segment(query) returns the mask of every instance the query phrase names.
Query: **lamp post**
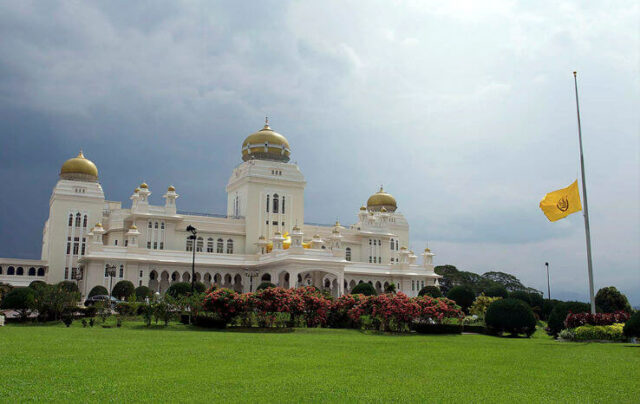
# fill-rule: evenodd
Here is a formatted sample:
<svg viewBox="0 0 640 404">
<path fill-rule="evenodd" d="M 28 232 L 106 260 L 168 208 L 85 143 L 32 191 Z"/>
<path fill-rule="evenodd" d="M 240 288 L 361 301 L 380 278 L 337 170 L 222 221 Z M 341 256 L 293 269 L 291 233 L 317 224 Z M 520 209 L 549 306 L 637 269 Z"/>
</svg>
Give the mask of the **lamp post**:
<svg viewBox="0 0 640 404">
<path fill-rule="evenodd" d="M 109 306 L 111 309 L 112 301 L 112 281 L 116 274 L 116 265 L 111 264 L 107 264 L 105 268 L 107 274 L 110 278 L 109 297 Z"/>
<path fill-rule="evenodd" d="M 258 276 L 259 275 L 258 271 L 253 271 L 245 270 L 245 276 L 249 278 L 250 280 L 250 292 L 252 292 L 253 284 L 252 279 L 253 281 L 253 278 Z"/>
<path fill-rule="evenodd" d="M 548 298 L 550 301 L 550 289 L 549 272 L 549 262 L 545 262 L 546 269 L 547 273 L 548 289 Z"/>
<path fill-rule="evenodd" d="M 192 265 L 191 286 L 191 292 L 192 296 L 194 294 L 195 284 L 195 255 L 196 249 L 197 233 L 197 229 L 191 225 L 190 225 L 185 229 L 190 232 L 191 232 L 191 236 L 188 238 L 192 240 Z"/>
</svg>

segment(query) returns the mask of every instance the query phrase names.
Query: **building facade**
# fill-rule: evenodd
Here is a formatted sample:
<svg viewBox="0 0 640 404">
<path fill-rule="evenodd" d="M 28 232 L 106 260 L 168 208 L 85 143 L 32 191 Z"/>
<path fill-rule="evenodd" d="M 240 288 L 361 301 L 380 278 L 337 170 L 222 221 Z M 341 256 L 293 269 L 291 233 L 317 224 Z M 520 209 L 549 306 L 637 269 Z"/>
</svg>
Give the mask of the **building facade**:
<svg viewBox="0 0 640 404">
<path fill-rule="evenodd" d="M 219 215 L 178 211 L 178 192 L 170 185 L 163 194 L 164 206 L 149 204 L 151 189 L 145 182 L 134 189 L 127 208 L 120 202 L 108 201 L 98 180 L 98 168 L 81 154 L 64 162 L 50 199 L 49 217 L 44 226 L 41 261 L 0 259 L 0 282 L 24 286 L 37 279 L 52 283 L 67 280 L 77 281 L 84 296 L 96 285 L 107 286 L 121 280 L 129 280 L 136 286 L 144 285 L 161 294 L 174 282 L 191 281 L 192 261 L 195 255 L 195 279 L 205 284 L 231 288 L 241 292 L 253 291 L 261 282 L 270 282 L 283 287 L 310 285 L 329 291 L 335 296 L 350 292 L 358 283 L 370 282 L 379 292 L 393 282 L 401 292 L 413 297 L 425 285 L 437 285 L 438 276 L 433 271 L 433 253 L 425 248 L 420 264 L 416 255 L 406 247 L 409 243 L 409 225 L 397 208 L 396 199 L 381 188 L 357 211 L 353 225 L 319 225 L 304 222 L 304 199 L 305 179 L 298 165 L 289 162 L 291 150 L 287 139 L 270 128 L 268 122 L 261 130 L 248 136 L 242 146 L 242 162 L 234 168 L 227 184 L 227 213 Z M 115 278 L 106 270 L 115 266 Z M 195 229 L 195 236 L 187 229 L 190 225 Z"/>
</svg>

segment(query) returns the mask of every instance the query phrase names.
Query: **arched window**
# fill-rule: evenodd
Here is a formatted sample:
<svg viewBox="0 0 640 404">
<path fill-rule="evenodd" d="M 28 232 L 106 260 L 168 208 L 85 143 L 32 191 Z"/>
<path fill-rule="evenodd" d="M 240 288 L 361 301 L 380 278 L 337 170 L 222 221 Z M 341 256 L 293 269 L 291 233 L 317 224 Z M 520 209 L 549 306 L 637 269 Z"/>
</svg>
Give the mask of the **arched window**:
<svg viewBox="0 0 640 404">
<path fill-rule="evenodd" d="M 124 266 L 121 264 L 119 268 L 119 278 L 123 278 L 124 276 Z"/>
<path fill-rule="evenodd" d="M 398 245 L 398 240 L 395 240 L 395 250 L 398 250 L 398 247 L 399 243 Z"/>
<path fill-rule="evenodd" d="M 84 215 L 83 222 L 83 227 L 85 228 L 87 227 L 87 223 L 88 219 L 87 215 Z"/>
<path fill-rule="evenodd" d="M 73 224 L 73 215 L 71 214 L 69 215 L 68 226 L 72 226 Z"/>
<path fill-rule="evenodd" d="M 157 275 L 156 276 L 156 272 L 155 271 L 151 271 L 151 273 L 149 275 L 149 279 L 151 280 L 155 280 Z"/>
<path fill-rule="evenodd" d="M 196 248 L 196 252 L 202 252 L 203 250 L 203 239 L 202 237 L 198 237 L 197 240 Z"/>
<path fill-rule="evenodd" d="M 165 223 L 163 222 L 161 222 L 161 228 L 162 230 L 165 229 Z"/>
<path fill-rule="evenodd" d="M 80 227 L 81 223 L 81 214 L 79 213 L 77 213 L 75 219 L 75 227 Z"/>
<path fill-rule="evenodd" d="M 36 274 L 36 269 L 34 267 L 30 267 L 28 271 L 28 276 L 35 276 Z"/>
<path fill-rule="evenodd" d="M 228 239 L 227 242 L 227 251 L 226 249 L 227 254 L 233 254 L 233 241 L 232 239 Z"/>
<path fill-rule="evenodd" d="M 209 253 L 213 253 L 214 249 L 214 242 L 213 238 L 209 237 L 207 241 L 207 252 Z"/>
<path fill-rule="evenodd" d="M 13 266 L 9 266 L 7 270 L 7 275 L 15 275 L 15 268 Z"/>
<path fill-rule="evenodd" d="M 282 199 L 282 213 L 285 214 L 285 196 L 283 196 Z"/>
<path fill-rule="evenodd" d="M 152 223 L 150 220 L 148 223 L 148 228 L 151 229 L 152 227 Z"/>
<path fill-rule="evenodd" d="M 45 269 L 41 267 L 39 268 L 38 268 L 37 272 L 37 276 L 40 277 L 45 276 Z"/>
<path fill-rule="evenodd" d="M 278 213 L 279 211 L 279 199 L 278 194 L 274 194 L 273 197 L 273 213 Z"/>
<path fill-rule="evenodd" d="M 3 271 L 1 265 L 0 268 L 0 275 L 2 275 Z"/>
<path fill-rule="evenodd" d="M 186 241 L 186 251 L 193 251 L 193 241 L 192 239 L 188 237 Z"/>
<path fill-rule="evenodd" d="M 266 210 L 267 214 L 269 212 L 270 200 L 270 195 L 267 195 L 266 200 Z"/>
<path fill-rule="evenodd" d="M 261 281 L 264 282 L 270 282 L 271 280 L 271 275 L 269 274 L 265 274 L 261 277 Z"/>
<path fill-rule="evenodd" d="M 394 241 L 392 238 L 390 241 L 390 249 L 393 250 L 394 250 Z"/>
<path fill-rule="evenodd" d="M 156 229 L 158 229 L 158 222 L 155 222 L 154 227 Z"/>
<path fill-rule="evenodd" d="M 20 276 L 24 275 L 24 271 L 23 267 L 18 267 L 16 271 L 16 275 Z"/>
<path fill-rule="evenodd" d="M 217 247 L 216 252 L 220 254 L 224 252 L 224 244 L 223 239 L 219 238 L 217 241 Z"/>
<path fill-rule="evenodd" d="M 345 251 L 345 258 L 347 261 L 351 261 L 351 248 L 349 247 L 347 247 Z"/>
</svg>

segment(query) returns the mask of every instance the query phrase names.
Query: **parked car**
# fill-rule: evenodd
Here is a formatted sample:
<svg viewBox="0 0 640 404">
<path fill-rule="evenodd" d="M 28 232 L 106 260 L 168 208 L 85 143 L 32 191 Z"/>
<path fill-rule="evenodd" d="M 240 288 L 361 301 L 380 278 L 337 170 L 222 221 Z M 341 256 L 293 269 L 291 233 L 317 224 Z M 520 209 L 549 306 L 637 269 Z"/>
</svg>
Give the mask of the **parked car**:
<svg viewBox="0 0 640 404">
<path fill-rule="evenodd" d="M 97 295 L 89 298 L 85 300 L 84 304 L 86 307 L 91 306 L 99 302 L 101 302 L 105 304 L 109 301 L 109 296 L 107 295 Z M 111 307 L 115 306 L 117 304 L 122 302 L 122 301 L 112 296 L 111 299 Z"/>
</svg>

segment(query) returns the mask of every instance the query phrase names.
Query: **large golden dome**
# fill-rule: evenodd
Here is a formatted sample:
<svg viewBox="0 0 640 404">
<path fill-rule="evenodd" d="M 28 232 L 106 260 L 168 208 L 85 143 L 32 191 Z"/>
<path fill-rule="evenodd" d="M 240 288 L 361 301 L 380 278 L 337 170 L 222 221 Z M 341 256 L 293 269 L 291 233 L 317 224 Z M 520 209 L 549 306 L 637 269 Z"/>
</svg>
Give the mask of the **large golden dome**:
<svg viewBox="0 0 640 404">
<path fill-rule="evenodd" d="M 60 177 L 64 179 L 78 180 L 93 181 L 97 181 L 98 177 L 98 170 L 95 164 L 91 161 L 85 158 L 81 150 L 78 155 L 78 156 L 67 160 L 62 166 L 60 172 Z"/>
<path fill-rule="evenodd" d="M 397 208 L 397 204 L 395 198 L 391 194 L 384 192 L 382 185 L 379 191 L 371 196 L 369 198 L 367 202 L 367 209 L 371 211 L 381 211 L 383 208 L 390 212 L 394 212 Z"/>
<path fill-rule="evenodd" d="M 282 135 L 272 130 L 269 126 L 267 120 L 263 128 L 257 132 L 250 135 L 244 140 L 242 147 L 242 160 L 246 161 L 254 159 L 271 160 L 289 162 L 290 148 L 287 139 Z"/>
</svg>

